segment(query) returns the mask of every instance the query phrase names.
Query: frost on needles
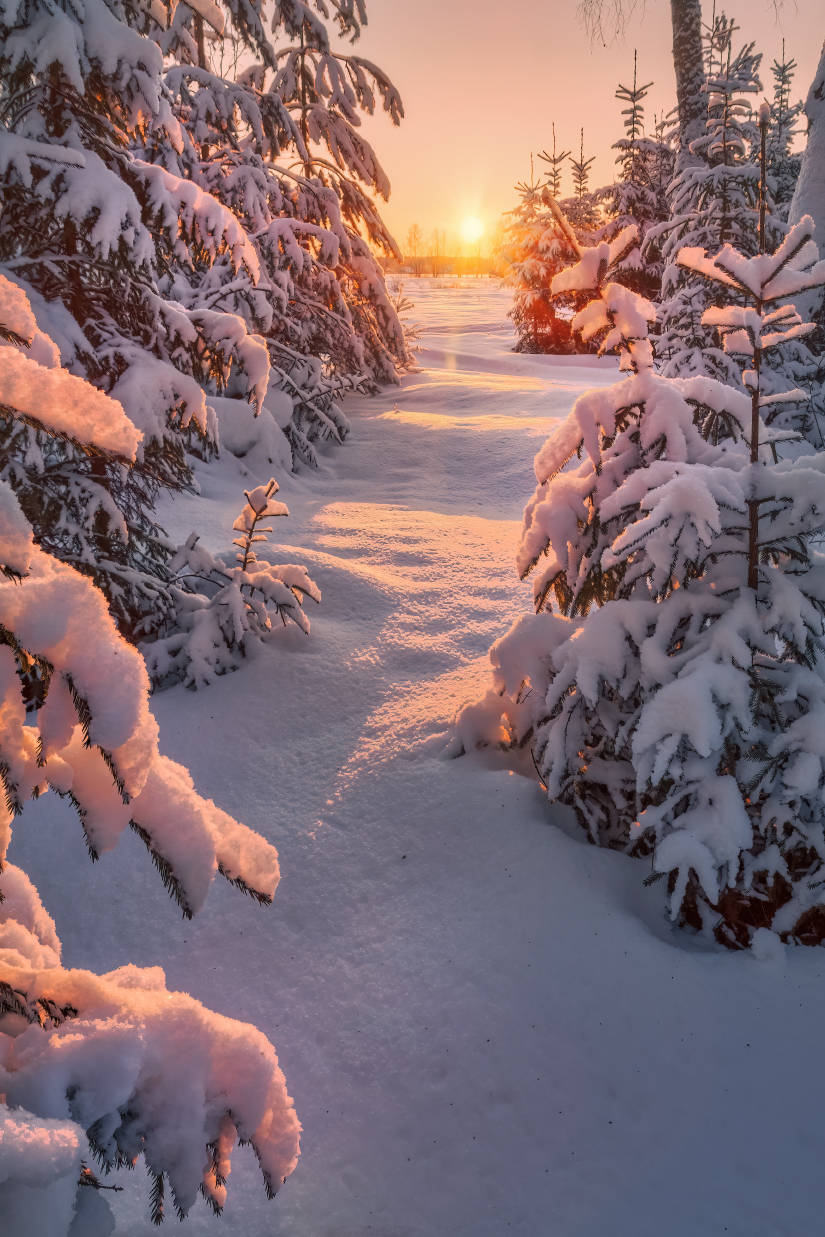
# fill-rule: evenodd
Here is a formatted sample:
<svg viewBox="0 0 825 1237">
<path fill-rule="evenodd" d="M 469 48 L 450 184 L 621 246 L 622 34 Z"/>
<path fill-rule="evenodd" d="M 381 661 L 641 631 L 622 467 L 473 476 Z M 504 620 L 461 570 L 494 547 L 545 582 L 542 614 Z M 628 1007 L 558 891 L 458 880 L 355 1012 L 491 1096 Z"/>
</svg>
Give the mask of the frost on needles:
<svg viewBox="0 0 825 1237">
<path fill-rule="evenodd" d="M 84 1160 L 104 1171 L 135 1164 L 142 1154 L 153 1181 L 151 1218 L 158 1223 L 170 1208 L 183 1217 L 201 1193 L 216 1212 L 222 1209 L 235 1141 L 252 1142 L 270 1197 L 296 1165 L 300 1127 L 273 1049 L 258 1029 L 213 1013 L 185 993 L 167 991 L 163 970 L 127 965 L 103 976 L 63 967 L 56 929 L 26 873 L 6 861 L 12 825 L 29 799 L 53 790 L 73 803 L 92 860 L 113 849 L 129 827 L 141 838 L 165 886 L 187 919 L 200 910 L 217 875 L 263 904 L 271 902 L 280 876 L 276 851 L 267 841 L 198 794 L 186 769 L 160 754 L 157 725 L 148 707 L 149 679 L 142 657 L 118 632 L 103 594 L 88 577 L 39 548 L 12 487 L 0 479 L 0 947 L 0 1221 L 21 1232 L 32 1204 L 50 1235 L 66 1237 L 74 1213 L 84 1222 L 103 1207 L 99 1181 Z M 68 371 L 39 363 L 52 359 L 53 342 L 36 331 L 29 301 L 18 286 L 1 281 L 0 303 L 0 396 L 8 419 L 125 470 L 143 439 L 119 403 Z M 250 493 L 238 526 L 245 584 L 259 568 L 271 593 L 279 581 L 253 559 L 259 517 L 284 513 L 269 486 Z"/>
<path fill-rule="evenodd" d="M 825 562 L 818 548 L 825 526 L 825 456 L 800 439 L 791 415 L 806 393 L 764 385 L 767 358 L 779 356 L 810 329 L 793 308 L 793 297 L 825 283 L 809 216 L 793 227 L 773 254 L 744 255 L 728 244 L 711 258 L 700 247 L 680 251 L 679 264 L 724 294 L 736 290 L 738 304 L 708 308 L 704 320 L 724 335 L 725 356 L 748 355 L 742 391 L 707 377 L 671 378 L 656 373 L 648 325 L 656 317 L 652 304 L 611 280 L 623 254 L 636 241 L 634 230 L 584 252 L 578 265 L 555 276 L 554 291 L 592 289 L 597 295 L 573 322 L 586 338 L 599 338 L 601 352 L 618 351 L 626 377 L 614 386 L 585 393 L 535 458 L 538 487 L 525 510 L 518 570 L 532 577 L 536 614 L 523 618 L 493 647 L 494 691 L 458 715 L 454 750 L 480 743 L 530 743 L 550 798 L 573 807 L 591 842 L 646 858 L 650 875 L 667 874 L 671 917 L 734 948 L 748 946 L 754 928 L 765 927 L 805 944 L 825 940 Z"/>
</svg>

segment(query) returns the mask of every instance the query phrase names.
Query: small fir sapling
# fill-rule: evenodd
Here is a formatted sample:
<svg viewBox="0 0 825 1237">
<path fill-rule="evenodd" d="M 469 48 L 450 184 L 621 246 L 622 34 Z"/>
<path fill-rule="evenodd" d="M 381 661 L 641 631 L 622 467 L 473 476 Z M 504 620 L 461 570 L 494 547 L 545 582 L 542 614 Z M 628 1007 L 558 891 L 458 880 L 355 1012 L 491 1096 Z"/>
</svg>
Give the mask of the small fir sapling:
<svg viewBox="0 0 825 1237">
<path fill-rule="evenodd" d="M 553 197 L 559 199 L 561 192 L 561 181 L 563 164 L 571 155 L 571 151 L 563 151 L 557 154 L 556 145 L 555 125 L 553 122 L 552 126 L 553 144 L 553 151 L 552 155 L 547 151 L 538 152 L 538 157 L 549 166 L 546 174 L 546 185 Z"/>
<path fill-rule="evenodd" d="M 142 656 L 120 637 L 102 594 L 87 577 L 39 549 L 14 491 L 0 480 L 0 775 L 3 787 L 0 841 L 0 1204 L 6 1223 L 20 1216 L 29 1186 L 42 1189 L 36 1200 L 49 1233 L 66 1237 L 73 1216 L 89 1213 L 82 1191 L 99 1184 L 83 1163 L 84 1155 L 108 1170 L 134 1164 L 142 1154 L 155 1183 L 152 1220 L 162 1220 L 165 1183 L 178 1216 L 184 1216 L 200 1191 L 216 1212 L 224 1205 L 232 1149 L 236 1139 L 252 1142 L 270 1198 L 296 1165 L 300 1127 L 273 1049 L 257 1029 L 210 1012 L 186 994 L 167 991 L 162 969 L 125 966 L 104 976 L 62 968 L 55 926 L 27 875 L 6 859 L 13 824 L 28 800 L 52 789 L 74 804 L 92 860 L 113 849 L 129 826 L 144 842 L 163 882 L 187 919 L 200 910 L 218 874 L 262 904 L 271 902 L 279 877 L 277 853 L 269 843 L 197 793 L 187 770 L 159 753 L 157 723 L 148 708 L 149 682 Z M 0 306 L 0 389 L 7 415 L 125 468 L 142 440 L 119 403 L 64 369 L 44 367 L 25 347 L 48 361 L 50 340 L 34 332 L 30 305 L 21 290 L 10 284 Z M 256 502 L 252 517 L 241 516 L 243 559 L 250 574 L 259 519 L 268 506 Z M 76 1182 L 82 1189 L 75 1212 Z"/>
<path fill-rule="evenodd" d="M 305 596 L 320 604 L 322 594 L 302 566 L 293 564 L 277 565 L 259 561 L 254 546 L 266 542 L 271 527 L 262 527 L 260 521 L 289 514 L 287 506 L 273 498 L 280 488 L 273 478 L 268 483 L 245 493 L 246 504 L 232 527 L 242 535 L 233 541 L 240 551 L 236 556 L 238 567 L 231 567 L 198 544 L 200 538 L 194 532 L 169 562 L 173 577 L 171 588 L 176 601 L 176 630 L 142 646 L 152 684 L 159 686 L 179 681 L 191 688 L 208 685 L 215 677 L 237 669 L 253 643 L 258 643 L 271 633 L 274 616 L 285 626 L 291 620 L 307 635 L 311 626 L 302 606 Z"/>
<path fill-rule="evenodd" d="M 785 461 L 778 454 L 795 433 L 765 423 L 779 405 L 792 406 L 799 393 L 764 393 L 764 355 L 792 345 L 805 329 L 791 303 L 800 292 L 825 283 L 825 268 L 812 241 L 809 217 L 792 229 L 775 253 L 745 256 L 728 244 L 710 260 L 701 248 L 683 250 L 679 258 L 696 276 L 736 292 L 743 303 L 709 308 L 708 323 L 722 330 L 729 348 L 752 348 L 753 366 L 746 376 L 747 394 L 702 376 L 675 380 L 655 374 L 648 330 L 655 308 L 611 277 L 636 238 L 634 230 L 582 253 L 580 263 L 554 279 L 555 290 L 593 288 L 598 296 L 574 319 L 574 328 L 601 339 L 600 351 L 618 350 L 628 377 L 616 386 L 587 393 L 536 457 L 537 491 L 527 506 L 518 561 L 522 576 L 532 572 L 536 615 L 523 618 L 493 648 L 494 690 L 458 715 L 453 751 L 480 742 L 531 743 L 549 797 L 572 806 L 592 842 L 648 857 L 653 875 L 668 874 L 671 916 L 733 948 L 748 946 L 753 929 L 764 926 L 803 943 L 825 940 L 823 889 L 825 662 L 825 573 L 816 547 L 825 529 L 825 472 L 820 455 Z"/>
</svg>

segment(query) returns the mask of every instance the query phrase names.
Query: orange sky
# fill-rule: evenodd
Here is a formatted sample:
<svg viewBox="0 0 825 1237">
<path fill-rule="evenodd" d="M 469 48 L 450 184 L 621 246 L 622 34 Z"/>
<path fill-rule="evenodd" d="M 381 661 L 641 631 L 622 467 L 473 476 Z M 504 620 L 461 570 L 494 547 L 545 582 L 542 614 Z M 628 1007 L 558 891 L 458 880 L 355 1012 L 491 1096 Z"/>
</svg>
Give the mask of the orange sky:
<svg viewBox="0 0 825 1237">
<path fill-rule="evenodd" d="M 590 186 L 611 182 L 614 173 L 612 144 L 621 134 L 621 105 L 614 95 L 617 83 L 632 84 L 634 47 L 638 49 L 640 81 L 655 81 L 646 101 L 646 119 L 675 103 L 669 0 L 648 0 L 644 11 L 631 19 L 624 42 L 593 48 L 576 18 L 573 0 L 366 0 L 370 24 L 353 50 L 381 66 L 400 89 L 407 117 L 396 130 L 385 116 L 366 120 L 364 128 L 390 178 L 393 192 L 382 212 L 400 243 L 413 221 L 428 235 L 436 225 L 454 235 L 467 215 L 478 215 L 491 230 L 501 213 L 515 205 L 514 183 L 530 175 L 530 154 L 552 144 L 551 122 L 555 121 L 558 145 L 578 150 L 580 126 L 585 129 L 585 156 L 595 155 Z M 754 40 L 763 52 L 762 81 L 772 91 L 771 63 L 785 38 L 787 52 L 798 61 L 797 95 L 804 98 L 814 74 L 825 34 L 825 14 L 821 0 L 786 0 L 778 27 L 771 0 L 734 0 L 723 7 L 741 28 L 740 42 Z M 562 192 L 573 193 L 569 171 Z"/>
</svg>

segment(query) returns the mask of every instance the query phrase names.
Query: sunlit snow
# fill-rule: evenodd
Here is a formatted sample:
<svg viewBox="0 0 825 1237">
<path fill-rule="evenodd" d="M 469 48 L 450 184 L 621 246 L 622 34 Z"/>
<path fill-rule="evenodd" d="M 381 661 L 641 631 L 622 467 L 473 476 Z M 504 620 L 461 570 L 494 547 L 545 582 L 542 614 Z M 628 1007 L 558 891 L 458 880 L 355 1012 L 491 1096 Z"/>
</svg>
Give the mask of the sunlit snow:
<svg viewBox="0 0 825 1237">
<path fill-rule="evenodd" d="M 564 811 L 548 806 L 527 755 L 443 758 L 450 716 L 488 684 L 487 649 L 530 604 L 530 584 L 520 585 L 513 565 L 522 507 L 535 486 L 532 457 L 579 391 L 616 380 L 615 363 L 515 355 L 506 294 L 487 281 L 409 280 L 405 287 L 424 326 L 421 370 L 376 397 L 347 399 L 352 436 L 323 455 L 318 473 L 272 470 L 291 513 L 270 536 L 272 562 L 304 562 L 324 595 L 308 636 L 286 627 L 239 670 L 196 693 L 174 688 L 153 698 L 164 752 L 190 769 L 198 790 L 278 846 L 282 878 L 272 906 L 263 910 L 221 883 L 193 923 L 182 922 L 133 837 L 92 866 L 68 804 L 46 795 L 17 821 L 9 858 L 31 874 L 63 940 L 63 963 L 105 973 L 128 963 L 164 969 L 169 990 L 183 988 L 214 1011 L 253 1022 L 273 1043 L 304 1129 L 300 1165 L 274 1202 L 268 1203 L 250 1150 L 237 1152 L 222 1220 L 196 1205 L 183 1232 L 262 1237 L 662 1237 L 815 1233 L 821 1221 L 822 1079 L 819 1030 L 825 1010 L 821 949 L 757 950 L 747 956 L 699 951 L 665 919 L 666 881 L 644 888 L 645 864 L 582 843 Z M 243 490 L 268 479 L 225 450 L 218 462 L 197 467 L 202 496 L 166 500 L 159 517 L 176 542 L 196 529 L 211 552 L 228 556 Z M 121 1237 L 146 1234 L 149 1181 L 140 1165 L 109 1198 Z"/>
</svg>

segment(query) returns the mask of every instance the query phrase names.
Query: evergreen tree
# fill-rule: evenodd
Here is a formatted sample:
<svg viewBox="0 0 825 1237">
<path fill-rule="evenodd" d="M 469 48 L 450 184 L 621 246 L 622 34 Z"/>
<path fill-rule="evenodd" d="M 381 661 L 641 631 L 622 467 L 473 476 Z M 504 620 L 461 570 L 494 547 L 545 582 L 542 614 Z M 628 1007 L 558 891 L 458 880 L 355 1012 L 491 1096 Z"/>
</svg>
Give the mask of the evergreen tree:
<svg viewBox="0 0 825 1237">
<path fill-rule="evenodd" d="M 386 75 L 368 60 L 332 50 L 326 28 L 305 4 L 290 0 L 277 0 L 272 22 L 274 32 L 282 28 L 287 36 L 300 42 L 277 50 L 275 75 L 270 90 L 281 97 L 291 116 L 297 121 L 307 156 L 302 160 L 304 176 L 335 195 L 343 224 L 338 279 L 369 374 L 376 380 L 393 381 L 396 377 L 396 363 L 405 361 L 403 332 L 386 294 L 381 268 L 373 258 L 370 244 L 399 261 L 401 252 L 385 226 L 367 189 L 386 200 L 390 191 L 389 182 L 371 146 L 358 132 L 361 112 L 373 114 L 377 98 L 394 125 L 404 116 L 400 96 Z M 342 35 L 348 33 L 355 42 L 366 19 L 364 0 L 345 0 L 335 6 L 335 19 Z M 314 0 L 318 12 L 328 13 L 323 0 Z"/>
<path fill-rule="evenodd" d="M 548 165 L 548 169 L 546 173 L 546 186 L 554 198 L 559 199 L 561 191 L 562 166 L 570 156 L 571 151 L 564 151 L 557 153 L 556 146 L 555 123 L 551 126 L 553 138 L 553 151 L 552 155 L 545 151 L 539 152 L 538 157 Z"/>
<path fill-rule="evenodd" d="M 825 939 L 820 873 L 825 871 L 821 713 L 825 717 L 825 581 L 816 546 L 825 528 L 825 479 L 819 456 L 777 462 L 777 450 L 794 434 L 767 425 L 767 416 L 798 393 L 766 394 L 763 381 L 767 354 L 785 349 L 805 328 L 791 302 L 801 291 L 825 283 L 825 268 L 811 239 L 813 222 L 808 217 L 791 231 L 773 255 L 745 256 L 728 244 L 712 259 L 699 247 L 683 249 L 678 260 L 700 278 L 738 292 L 742 303 L 708 308 L 705 322 L 722 332 L 729 347 L 752 353 L 747 395 L 709 378 L 668 379 L 655 373 L 648 324 L 656 315 L 652 305 L 611 279 L 636 237 L 632 228 L 613 242 L 582 252 L 580 263 L 554 278 L 554 291 L 593 288 L 598 295 L 574 320 L 574 328 L 601 340 L 600 352 L 619 351 L 628 377 L 614 387 L 586 393 L 536 457 L 537 490 L 526 508 L 519 564 L 522 574 L 534 573 L 535 617 L 521 620 L 492 651 L 496 691 L 458 721 L 458 740 L 534 741 L 537 764 L 551 798 L 571 805 L 593 842 L 650 858 L 653 877 L 668 874 L 671 916 L 735 949 L 749 945 L 754 929 L 767 927 L 807 944 Z"/>
<path fill-rule="evenodd" d="M 46 0 L 34 0 L 0 19 L 0 68 L 4 104 L 0 138 L 0 266 L 26 289 L 40 328 L 59 346 L 59 362 L 118 400 L 143 436 L 135 465 L 129 469 L 40 435 L 36 427 L 0 417 L 0 474 L 15 487 L 42 547 L 86 571 L 105 592 L 122 631 L 132 639 L 149 638 L 176 620 L 168 560 L 174 551 L 150 515 L 158 488 L 191 486 L 187 450 L 206 455 L 217 447 L 216 420 L 208 396 L 224 393 L 262 408 L 266 398 L 292 401 L 292 417 L 279 418 L 295 455 L 313 464 L 318 437 L 343 437 L 349 426 L 335 399 L 355 385 L 364 390 L 396 377 L 396 362 L 406 361 L 402 332 L 369 243 L 394 247 L 360 182 L 386 193 L 389 187 L 373 153 L 358 135 L 358 109 L 373 110 L 376 92 L 397 122 L 401 103 L 383 73 L 359 59 L 331 53 L 323 22 L 303 6 L 285 5 L 274 21 L 303 43 L 277 52 L 266 36 L 260 4 L 203 6 L 208 25 L 194 6 L 98 1 L 57 10 Z M 215 43 L 226 30 L 260 61 L 232 79 L 213 73 L 208 63 L 209 22 Z M 341 4 L 336 9 L 340 31 L 357 37 L 364 7 Z M 326 142 L 333 163 L 314 154 L 320 139 Z M 275 159 L 292 153 L 299 167 Z"/>
<path fill-rule="evenodd" d="M 802 110 L 802 101 L 791 104 L 791 90 L 797 62 L 786 58 L 783 39 L 781 61 L 774 60 L 771 69 L 774 79 L 774 94 L 770 109 L 770 127 L 768 135 L 768 168 L 772 181 L 773 196 L 779 216 L 786 220 L 789 207 L 799 175 L 802 156 L 791 153 L 791 146 L 800 129 L 798 121 Z"/>
<path fill-rule="evenodd" d="M 760 362 L 760 383 L 762 392 L 774 401 L 765 410 L 765 422 L 774 429 L 789 431 L 803 446 L 784 448 L 784 454 L 825 449 L 825 366 L 814 350 L 822 333 L 815 323 L 804 322 L 798 314 L 795 322 L 791 322 L 789 309 L 783 329 L 782 346 L 766 348 Z M 759 109 L 761 178 L 758 233 L 760 251 L 764 249 L 768 227 L 769 189 L 776 181 L 770 176 L 771 138 L 775 132 L 773 108 L 766 101 Z M 754 362 L 754 351 L 746 332 L 726 333 L 717 325 L 713 309 L 705 313 L 705 324 L 715 326 L 725 350 L 739 366 L 743 388 L 751 389 Z M 723 297 L 716 291 L 714 298 L 718 307 L 734 290 L 731 284 L 725 284 Z"/>
<path fill-rule="evenodd" d="M 0 263 L 10 279 L 25 287 L 39 327 L 54 342 L 48 363 L 66 366 L 118 400 L 142 435 L 135 465 L 129 469 L 94 454 L 78 453 L 70 442 L 43 436 L 37 427 L 3 416 L 0 431 L 0 475 L 12 484 L 33 524 L 39 544 L 91 576 L 104 591 L 124 633 L 136 638 L 169 612 L 167 560 L 171 550 L 150 516 L 158 486 L 180 488 L 191 484 L 186 448 L 209 452 L 215 444 L 214 419 L 207 410 L 203 387 L 233 380 L 260 408 L 267 388 L 269 362 L 263 341 L 248 332 L 242 319 L 188 303 L 175 293 L 187 274 L 226 258 L 233 272 L 257 272 L 257 258 L 235 217 L 191 183 L 132 157 L 128 144 L 146 132 L 162 132 L 172 145 L 183 141 L 163 86 L 161 50 L 101 1 L 58 9 L 45 0 L 34 1 L 8 10 L 0 25 L 0 74 L 3 84 L 3 123 L 0 129 Z M 147 19 L 143 9 L 128 10 L 139 24 Z"/>
<path fill-rule="evenodd" d="M 0 1114 L 7 1157 L 9 1133 L 19 1139 L 17 1173 L 2 1172 L 4 1217 L 24 1206 L 51 1235 L 68 1237 L 77 1181 L 79 1227 L 90 1218 L 89 1197 L 102 1184 L 82 1161 L 93 1156 L 106 1172 L 144 1160 L 154 1182 L 151 1219 L 162 1221 L 167 1187 L 176 1214 L 182 1219 L 201 1192 L 217 1213 L 223 1208 L 233 1146 L 238 1138 L 253 1144 L 270 1198 L 296 1166 L 300 1128 L 274 1050 L 258 1030 L 211 1012 L 184 993 L 167 991 L 162 970 L 128 965 L 102 976 L 60 966 L 61 946 L 53 923 L 25 872 L 6 861 L 12 824 L 29 799 L 53 790 L 73 803 L 92 860 L 113 849 L 128 827 L 144 842 L 163 883 L 187 919 L 200 910 L 218 874 L 262 904 L 271 902 L 280 877 L 273 846 L 196 793 L 188 771 L 159 753 L 157 725 L 148 707 L 149 682 L 142 656 L 120 637 L 102 594 L 88 577 L 40 549 L 11 486 L 0 480 L 0 779 L 0 1016 L 6 1048 L 0 1069 Z M 142 437 L 116 400 L 53 363 L 55 344 L 37 330 L 29 299 L 17 285 L 0 276 L 0 399 L 6 418 L 67 443 L 81 456 L 125 469 L 138 450 Z M 241 539 L 246 570 L 256 529 L 244 520 Z M 105 1207 L 97 1215 L 95 1231 L 112 1231 Z M 30 1195 L 31 1187 L 50 1186 L 61 1178 L 67 1188 Z M 55 1118 L 61 1119 L 59 1147 L 54 1142 Z"/>
<path fill-rule="evenodd" d="M 261 520 L 290 514 L 286 506 L 273 497 L 280 487 L 273 478 L 245 494 L 247 502 L 232 527 L 242 535 L 233 542 L 242 551 L 235 556 L 239 566 L 231 567 L 198 544 L 199 536 L 194 532 L 170 561 L 176 605 L 174 630 L 142 648 L 154 687 L 180 681 L 190 688 L 208 685 L 214 678 L 238 668 L 253 642 L 262 642 L 272 631 L 273 617 L 285 626 L 292 621 L 307 635 L 311 625 L 301 606 L 306 595 L 319 604 L 322 596 L 302 565 L 277 565 L 258 561 L 255 545 L 266 542 L 271 527 L 261 527 Z"/>
<path fill-rule="evenodd" d="M 648 297 L 654 297 L 659 291 L 663 267 L 659 259 L 643 253 L 644 239 L 650 227 L 669 219 L 669 209 L 665 190 L 672 176 L 674 153 L 669 143 L 662 140 L 661 133 L 652 139 L 645 136 L 643 101 L 652 83 L 642 86 L 637 85 L 636 53 L 634 51 L 634 75 L 632 87 L 619 86 L 615 96 L 628 105 L 623 112 L 626 136 L 615 143 L 613 149 L 620 151 L 615 162 L 621 166 L 621 175 L 615 183 L 600 192 L 602 204 L 609 217 L 609 223 L 601 231 L 601 239 L 613 240 L 628 225 L 636 224 L 641 243 L 627 255 L 617 276 L 618 281 Z"/>
<path fill-rule="evenodd" d="M 751 257 L 758 251 L 760 175 L 756 157 L 759 147 L 759 135 L 747 96 L 761 90 L 758 70 L 761 57 L 750 43 L 733 57 L 731 39 L 735 27 L 722 16 L 717 18 L 708 40 L 708 71 L 704 88 L 707 99 L 707 133 L 691 143 L 691 151 L 702 162 L 684 169 L 670 186 L 671 219 L 648 230 L 647 247 L 651 253 L 660 244 L 665 266 L 662 283 L 660 354 L 665 363 L 664 373 L 669 377 L 703 373 L 740 386 L 739 370 L 720 346 L 714 331 L 702 323 L 712 294 L 703 280 L 677 266 L 676 257 L 681 248 L 688 246 L 717 249 L 729 242 Z M 769 200 L 769 243 L 777 244 L 784 230 Z M 738 299 L 737 290 L 725 288 L 713 295 Z"/>
<path fill-rule="evenodd" d="M 553 276 L 575 261 L 578 244 L 588 244 L 592 237 L 591 228 L 571 229 L 555 199 L 561 183 L 561 167 L 571 152 L 557 152 L 553 125 L 553 153 L 543 152 L 538 156 L 549 166 L 543 181 L 518 184 L 516 188 L 521 195 L 521 203 L 513 212 L 497 255 L 504 281 L 514 289 L 511 314 L 519 337 L 515 350 L 522 352 L 568 354 L 578 350 L 570 327 L 571 311 L 577 306 L 574 297 L 562 305 L 553 300 L 550 289 Z"/>
<path fill-rule="evenodd" d="M 276 5 L 271 30 L 297 42 L 274 46 L 266 35 L 257 9 L 227 7 L 234 34 L 254 55 L 257 62 L 229 79 L 210 71 L 176 16 L 159 38 L 164 51 L 180 59 L 164 78 L 187 140 L 180 156 L 168 144 L 151 146 L 144 156 L 189 176 L 234 212 L 255 248 L 265 280 L 240 282 L 230 271 L 209 271 L 203 291 L 228 311 L 238 313 L 266 338 L 273 369 L 271 384 L 288 392 L 295 406 L 288 433 L 295 456 L 315 464 L 314 442 L 320 437 L 342 438 L 349 428 L 334 399 L 353 387 L 374 392 L 377 382 L 397 381 L 397 368 L 407 362 L 402 333 L 370 245 L 399 260 L 401 255 L 365 189 L 387 198 L 390 186 L 372 148 L 358 133 L 361 112 L 373 113 L 377 96 L 396 125 L 403 115 L 400 98 L 387 77 L 370 62 L 332 50 L 326 26 L 308 5 Z M 365 7 L 345 4 L 335 10 L 340 33 L 358 39 Z"/>
<path fill-rule="evenodd" d="M 573 176 L 574 196 L 560 200 L 560 206 L 566 217 L 577 232 L 589 233 L 595 231 L 600 221 L 600 212 L 598 194 L 589 191 L 590 167 L 596 157 L 584 158 L 583 129 L 580 130 L 580 153 L 578 161 L 571 157 L 571 165 Z"/>
</svg>

